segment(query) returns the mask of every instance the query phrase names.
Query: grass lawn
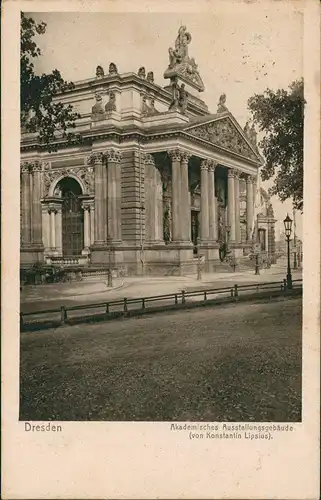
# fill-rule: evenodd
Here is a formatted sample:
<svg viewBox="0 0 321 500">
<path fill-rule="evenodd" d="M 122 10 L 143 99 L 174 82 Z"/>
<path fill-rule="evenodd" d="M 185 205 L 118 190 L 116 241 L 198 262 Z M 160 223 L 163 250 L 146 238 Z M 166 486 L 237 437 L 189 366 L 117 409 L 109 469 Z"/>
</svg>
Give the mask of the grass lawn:
<svg viewBox="0 0 321 500">
<path fill-rule="evenodd" d="M 302 298 L 276 300 L 268 303 L 229 304 L 223 307 L 199 309 L 98 324 L 73 326 L 33 333 L 24 333 L 21 337 L 21 365 L 20 420 L 82 420 L 249 421 L 301 421 L 301 335 Z"/>
</svg>

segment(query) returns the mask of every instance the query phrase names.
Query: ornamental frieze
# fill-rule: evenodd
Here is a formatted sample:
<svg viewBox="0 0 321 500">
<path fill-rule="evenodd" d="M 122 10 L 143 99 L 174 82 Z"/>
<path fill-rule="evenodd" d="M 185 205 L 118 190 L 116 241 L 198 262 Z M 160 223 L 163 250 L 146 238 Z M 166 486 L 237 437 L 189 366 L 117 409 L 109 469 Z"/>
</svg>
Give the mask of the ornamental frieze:
<svg viewBox="0 0 321 500">
<path fill-rule="evenodd" d="M 254 160 L 258 159 L 251 148 L 246 142 L 245 140 L 237 130 L 228 117 L 214 122 L 196 126 L 192 128 L 187 129 L 186 132 L 191 135 L 207 141 L 213 144 Z"/>
</svg>

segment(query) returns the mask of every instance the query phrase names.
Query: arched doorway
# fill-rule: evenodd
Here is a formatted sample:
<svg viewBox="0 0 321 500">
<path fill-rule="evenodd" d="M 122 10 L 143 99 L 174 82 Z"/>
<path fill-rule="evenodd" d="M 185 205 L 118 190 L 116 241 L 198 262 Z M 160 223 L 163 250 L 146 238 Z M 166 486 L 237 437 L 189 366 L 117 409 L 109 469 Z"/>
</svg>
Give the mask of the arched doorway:
<svg viewBox="0 0 321 500">
<path fill-rule="evenodd" d="M 74 178 L 66 177 L 59 182 L 56 189 L 60 190 L 60 194 L 62 199 L 62 251 L 64 257 L 77 256 L 81 255 L 84 245 L 84 221 L 81 198 L 82 192 L 80 185 Z"/>
</svg>

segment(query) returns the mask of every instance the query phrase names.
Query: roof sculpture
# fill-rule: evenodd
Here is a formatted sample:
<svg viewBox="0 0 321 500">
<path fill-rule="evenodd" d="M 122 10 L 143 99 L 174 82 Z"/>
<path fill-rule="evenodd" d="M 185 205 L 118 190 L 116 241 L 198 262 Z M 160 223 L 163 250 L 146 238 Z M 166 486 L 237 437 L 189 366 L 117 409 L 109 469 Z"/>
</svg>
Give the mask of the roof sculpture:
<svg viewBox="0 0 321 500">
<path fill-rule="evenodd" d="M 170 47 L 168 51 L 169 53 L 169 65 L 164 74 L 164 78 L 169 78 L 178 77 L 199 91 L 199 92 L 204 91 L 204 84 L 199 74 L 197 65 L 194 58 L 190 58 L 188 52 L 188 46 L 192 39 L 191 35 L 187 30 L 186 26 L 180 26 L 177 37 L 175 41 L 175 48 Z"/>
</svg>

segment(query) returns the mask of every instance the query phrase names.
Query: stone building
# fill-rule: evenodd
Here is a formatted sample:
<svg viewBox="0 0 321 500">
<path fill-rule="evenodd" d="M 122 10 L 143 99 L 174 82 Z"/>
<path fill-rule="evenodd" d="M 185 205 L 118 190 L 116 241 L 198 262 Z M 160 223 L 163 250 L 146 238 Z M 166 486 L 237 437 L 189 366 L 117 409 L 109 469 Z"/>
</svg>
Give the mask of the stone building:
<svg viewBox="0 0 321 500">
<path fill-rule="evenodd" d="M 266 255 L 272 263 L 276 263 L 275 225 L 276 221 L 274 217 L 274 211 L 272 206 L 270 197 L 266 191 L 262 188 L 259 189 L 259 202 L 256 210 L 255 231 L 255 239 L 259 245 L 261 254 Z"/>
<path fill-rule="evenodd" d="M 82 135 L 82 144 L 69 145 L 57 136 L 56 152 L 49 153 L 46 147 L 37 143 L 37 135 L 22 133 L 21 148 L 21 267 L 39 262 L 105 269 L 109 264 L 122 273 L 184 274 L 195 271 L 195 245 L 198 240 L 207 271 L 220 269 L 222 257 L 220 250 L 227 240 L 238 262 L 244 260 L 252 244 L 255 184 L 262 159 L 257 151 L 255 130 L 247 124 L 243 130 L 227 107 L 225 93 L 220 97 L 216 113 L 210 113 L 201 96 L 204 86 L 195 61 L 188 54 L 191 36 L 183 25 L 179 30 L 174 48 L 169 48 L 169 65 L 164 74 L 169 84 L 163 87 L 154 82 L 154 73 L 142 67 L 136 73 L 120 73 L 114 63 L 110 63 L 107 74 L 99 65 L 92 78 L 74 83 L 75 87 L 59 96 L 59 101 L 72 105 L 81 116 L 76 125 L 76 132 Z"/>
</svg>

